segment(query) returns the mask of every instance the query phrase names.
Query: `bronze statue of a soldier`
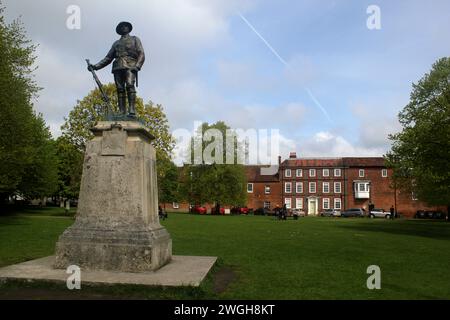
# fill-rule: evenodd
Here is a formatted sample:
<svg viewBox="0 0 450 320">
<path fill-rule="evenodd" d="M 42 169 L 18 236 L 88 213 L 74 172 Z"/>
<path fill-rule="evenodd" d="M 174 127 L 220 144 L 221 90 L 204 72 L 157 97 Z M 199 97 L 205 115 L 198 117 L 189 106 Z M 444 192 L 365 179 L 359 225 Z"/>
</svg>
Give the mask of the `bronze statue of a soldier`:
<svg viewBox="0 0 450 320">
<path fill-rule="evenodd" d="M 131 23 L 127 22 L 121 22 L 116 26 L 116 31 L 121 37 L 112 46 L 106 57 L 96 64 L 87 66 L 89 71 L 98 70 L 104 68 L 114 60 L 112 70 L 117 90 L 119 111 L 124 115 L 126 114 L 126 99 L 128 95 L 128 103 L 129 107 L 128 112 L 129 116 L 135 117 L 136 112 L 135 107 L 136 97 L 137 75 L 143 65 L 145 60 L 145 56 L 142 44 L 138 37 L 129 35 L 133 28 Z"/>
</svg>

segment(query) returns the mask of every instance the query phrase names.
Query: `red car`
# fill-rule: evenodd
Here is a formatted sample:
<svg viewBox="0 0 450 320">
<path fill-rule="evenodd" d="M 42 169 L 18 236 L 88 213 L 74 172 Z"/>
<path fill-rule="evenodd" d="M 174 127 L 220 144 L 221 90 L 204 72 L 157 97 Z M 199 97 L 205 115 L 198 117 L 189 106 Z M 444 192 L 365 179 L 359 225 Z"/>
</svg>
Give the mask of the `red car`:
<svg viewBox="0 0 450 320">
<path fill-rule="evenodd" d="M 247 215 L 249 211 L 250 210 L 246 207 L 243 207 L 239 208 L 239 210 L 240 214 L 244 214 Z"/>
<path fill-rule="evenodd" d="M 246 207 L 233 207 L 235 208 L 231 208 L 233 209 L 231 210 L 233 214 L 243 214 L 247 215 L 249 213 L 249 209 Z"/>
<path fill-rule="evenodd" d="M 207 213 L 207 209 L 205 207 L 201 206 L 197 206 L 199 205 L 195 206 L 191 209 L 191 212 L 201 214 L 205 214 Z"/>
<path fill-rule="evenodd" d="M 222 207 L 220 207 L 219 211 L 220 215 L 224 215 L 225 213 L 225 209 Z M 211 213 L 212 215 L 216 214 L 215 210 L 217 209 L 214 207 L 211 208 Z"/>
</svg>

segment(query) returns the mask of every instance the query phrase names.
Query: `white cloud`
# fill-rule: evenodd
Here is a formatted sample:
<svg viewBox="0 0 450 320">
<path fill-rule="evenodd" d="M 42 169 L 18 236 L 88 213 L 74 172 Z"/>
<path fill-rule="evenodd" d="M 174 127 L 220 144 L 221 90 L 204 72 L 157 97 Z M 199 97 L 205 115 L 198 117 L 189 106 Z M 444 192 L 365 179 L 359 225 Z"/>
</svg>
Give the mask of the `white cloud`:
<svg viewBox="0 0 450 320">
<path fill-rule="evenodd" d="M 384 106 L 379 107 L 377 106 L 369 106 L 358 104 L 352 107 L 353 113 L 359 121 L 358 125 L 359 127 L 359 139 L 358 143 L 363 146 L 369 148 L 376 148 L 384 150 L 388 149 L 390 145 L 388 138 L 388 135 L 400 131 L 401 127 L 396 116 L 387 110 L 383 110 Z"/>
<path fill-rule="evenodd" d="M 86 92 L 94 87 L 93 83 L 86 81 L 86 74 L 80 72 L 83 68 L 74 64 L 70 56 L 59 55 L 57 50 L 45 45 L 39 45 L 37 52 L 37 59 L 36 64 L 39 66 L 35 74 L 35 78 L 39 86 L 43 88 L 39 93 L 39 97 L 35 103 L 35 107 L 37 111 L 43 114 L 50 126 L 52 132 L 56 137 L 60 134 L 59 130 L 63 117 L 67 116 L 70 109 L 76 103 L 76 99 L 82 97 Z"/>
<path fill-rule="evenodd" d="M 343 137 L 326 131 L 321 131 L 303 140 L 299 144 L 300 152 L 297 152 L 297 156 L 306 157 L 340 157 L 380 156 L 384 154 L 385 150 L 382 148 L 359 146 L 352 143 Z"/>
</svg>

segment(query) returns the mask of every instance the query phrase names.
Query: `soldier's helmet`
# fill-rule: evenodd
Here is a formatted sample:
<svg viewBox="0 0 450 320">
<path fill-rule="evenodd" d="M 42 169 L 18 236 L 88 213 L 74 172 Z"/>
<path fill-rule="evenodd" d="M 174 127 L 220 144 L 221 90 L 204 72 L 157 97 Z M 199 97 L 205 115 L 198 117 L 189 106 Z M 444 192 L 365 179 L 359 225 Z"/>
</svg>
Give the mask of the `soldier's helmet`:
<svg viewBox="0 0 450 320">
<path fill-rule="evenodd" d="M 132 24 L 128 22 L 123 21 L 118 24 L 116 28 L 116 32 L 120 35 L 124 35 L 124 34 L 121 29 L 122 29 L 122 26 L 126 25 L 126 27 L 127 25 L 130 32 L 131 32 L 133 28 Z"/>
</svg>

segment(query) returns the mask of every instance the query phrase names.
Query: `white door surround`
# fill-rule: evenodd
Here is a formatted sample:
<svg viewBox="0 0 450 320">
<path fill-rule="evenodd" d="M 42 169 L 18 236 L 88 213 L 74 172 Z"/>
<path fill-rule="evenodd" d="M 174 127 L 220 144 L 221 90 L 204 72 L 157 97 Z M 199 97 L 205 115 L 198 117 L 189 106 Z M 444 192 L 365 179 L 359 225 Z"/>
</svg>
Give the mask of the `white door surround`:
<svg viewBox="0 0 450 320">
<path fill-rule="evenodd" d="M 317 216 L 318 214 L 318 198 L 316 197 L 311 197 L 309 198 L 308 199 L 308 216 Z"/>
</svg>

